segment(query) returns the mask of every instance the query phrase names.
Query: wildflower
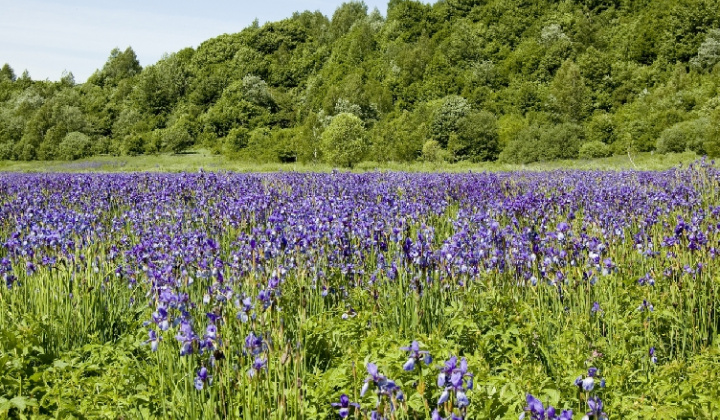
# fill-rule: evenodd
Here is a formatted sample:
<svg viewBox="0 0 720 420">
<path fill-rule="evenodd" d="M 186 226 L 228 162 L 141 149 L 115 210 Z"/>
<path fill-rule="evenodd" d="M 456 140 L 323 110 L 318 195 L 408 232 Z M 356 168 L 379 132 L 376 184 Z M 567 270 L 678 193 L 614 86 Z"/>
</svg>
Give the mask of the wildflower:
<svg viewBox="0 0 720 420">
<path fill-rule="evenodd" d="M 252 378 L 256 376 L 260 371 L 267 368 L 267 359 L 263 359 L 257 356 L 248 372 L 247 372 L 249 377 Z"/>
<path fill-rule="evenodd" d="M 519 418 L 521 420 L 525 419 L 526 414 L 529 414 L 531 420 L 572 420 L 572 410 L 564 410 L 559 414 L 557 413 L 557 409 L 551 406 L 546 409 L 545 408 L 541 401 L 530 394 L 526 394 L 526 400 L 527 404 Z"/>
<path fill-rule="evenodd" d="M 423 359 L 424 363 L 428 365 L 432 362 L 432 358 L 428 351 L 421 351 L 418 341 L 413 341 L 409 347 L 402 347 L 401 350 L 407 351 L 411 353 L 409 358 L 407 362 L 402 366 L 405 371 L 412 371 L 414 368 L 416 360 L 420 359 L 421 355 L 425 355 Z"/>
<path fill-rule="evenodd" d="M 167 308 L 163 305 L 159 305 L 156 311 L 152 315 L 152 322 L 156 324 L 161 331 L 165 331 L 169 329 L 170 325 L 168 318 L 168 313 Z"/>
<path fill-rule="evenodd" d="M 349 397 L 345 394 L 341 394 L 340 398 L 338 403 L 331 403 L 332 407 L 339 408 L 339 414 L 342 419 L 348 416 L 350 407 L 351 406 L 355 407 L 359 409 L 360 405 L 354 402 L 350 402 Z"/>
<path fill-rule="evenodd" d="M 245 339 L 245 347 L 249 352 L 252 355 L 256 356 L 266 349 L 267 345 L 263 342 L 262 335 L 257 336 L 251 331 Z"/>
<path fill-rule="evenodd" d="M 202 390 L 204 388 L 204 384 L 210 380 L 210 375 L 209 377 L 208 371 L 205 367 L 201 367 L 198 371 L 194 381 L 195 388 L 198 390 Z"/>
<path fill-rule="evenodd" d="M 583 420 L 591 420 L 589 419 L 598 420 L 608 420 L 607 414 L 602 411 L 603 404 L 599 397 L 593 396 L 588 399 L 587 403 L 590 409 L 587 413 L 583 418 Z"/>
<path fill-rule="evenodd" d="M 586 392 L 590 392 L 594 389 L 598 375 L 598 369 L 594 367 L 589 367 L 587 377 L 583 378 L 582 375 L 577 377 L 574 382 L 575 385 L 581 389 Z M 605 387 L 605 379 L 601 377 L 600 381 L 600 387 L 603 388 Z"/>
<path fill-rule="evenodd" d="M 655 348 L 653 347 L 652 346 L 649 350 L 649 356 L 652 363 L 655 364 L 657 363 L 657 357 L 655 354 Z"/>
<path fill-rule="evenodd" d="M 203 340 L 200 341 L 200 347 L 201 351 L 208 350 L 214 350 L 218 348 L 219 342 L 217 335 L 217 325 L 211 324 L 206 328 L 206 332 L 204 336 Z"/>
<path fill-rule="evenodd" d="M 646 300 L 643 300 L 642 304 L 637 308 L 638 311 L 642 311 L 646 310 L 650 312 L 653 312 L 655 307 Z"/>
<path fill-rule="evenodd" d="M 175 337 L 181 344 L 180 356 L 188 355 L 193 353 L 193 344 L 198 338 L 193 331 L 191 324 L 186 320 L 182 320 L 180 324 L 179 332 Z"/>
<path fill-rule="evenodd" d="M 369 389 L 370 383 L 374 383 L 376 386 L 376 392 L 381 397 L 384 395 L 390 398 L 394 396 L 397 400 L 399 397 L 404 398 L 402 392 L 395 382 L 378 373 L 378 369 L 376 365 L 372 363 L 368 363 L 366 367 L 368 375 L 364 382 L 365 382 L 361 390 L 360 397 L 364 396 Z"/>
<path fill-rule="evenodd" d="M 638 284 L 642 286 L 643 285 L 655 286 L 655 281 L 650 274 L 651 273 L 646 273 L 643 277 L 638 278 Z"/>
<path fill-rule="evenodd" d="M 154 330 L 150 329 L 148 333 L 149 337 L 149 339 L 145 342 L 149 343 L 153 352 L 157 351 L 159 343 L 159 342 L 162 338 L 158 336 L 156 332 Z"/>
</svg>

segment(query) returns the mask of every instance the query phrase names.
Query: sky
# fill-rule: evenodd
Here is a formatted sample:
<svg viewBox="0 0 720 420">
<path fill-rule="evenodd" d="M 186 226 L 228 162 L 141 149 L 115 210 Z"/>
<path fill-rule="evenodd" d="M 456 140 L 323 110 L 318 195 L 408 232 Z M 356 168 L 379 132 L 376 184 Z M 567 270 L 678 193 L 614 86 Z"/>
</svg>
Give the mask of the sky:
<svg viewBox="0 0 720 420">
<path fill-rule="evenodd" d="M 170 0 L 68 0 L 62 1 L 34 0 L 0 0 L 0 66 L 7 62 L 19 77 L 25 69 L 33 80 L 59 80 L 65 70 L 72 73 L 77 83 L 82 83 L 97 69 L 102 68 L 114 47 L 123 50 L 129 46 L 135 51 L 142 67 L 157 62 L 164 53 L 171 53 L 187 47 L 196 47 L 204 41 L 222 34 L 239 32 L 257 19 L 261 24 L 290 17 L 295 11 L 318 10 L 330 18 L 342 0 L 271 0 L 252 1 L 240 0 L 208 0 L 202 1 Z M 385 16 L 388 0 L 364 0 L 370 11 L 376 8 Z"/>
</svg>

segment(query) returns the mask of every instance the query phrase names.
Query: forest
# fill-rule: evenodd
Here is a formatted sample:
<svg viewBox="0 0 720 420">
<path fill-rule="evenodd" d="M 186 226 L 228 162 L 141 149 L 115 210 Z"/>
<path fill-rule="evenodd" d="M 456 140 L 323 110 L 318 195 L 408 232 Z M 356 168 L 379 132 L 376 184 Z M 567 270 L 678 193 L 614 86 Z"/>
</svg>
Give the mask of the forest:
<svg viewBox="0 0 720 420">
<path fill-rule="evenodd" d="M 443 0 L 430 4 L 408 0 L 391 0 L 383 14 L 357 1 L 345 2 L 329 17 L 314 11 L 296 12 L 284 20 L 251 26 L 164 56 L 159 62 L 142 68 L 132 47 L 112 49 L 106 62 L 82 84 L 68 71 L 57 81 L 33 80 L 26 70 L 19 77 L 10 62 L 0 69 L 0 160 L 73 160 L 96 155 L 128 155 L 175 153 L 201 148 L 236 159 L 251 162 L 324 162 L 349 168 L 360 162 L 467 161 L 532 162 L 646 152 L 663 153 L 690 151 L 712 157 L 720 155 L 720 0 L 566 0 Z"/>
</svg>

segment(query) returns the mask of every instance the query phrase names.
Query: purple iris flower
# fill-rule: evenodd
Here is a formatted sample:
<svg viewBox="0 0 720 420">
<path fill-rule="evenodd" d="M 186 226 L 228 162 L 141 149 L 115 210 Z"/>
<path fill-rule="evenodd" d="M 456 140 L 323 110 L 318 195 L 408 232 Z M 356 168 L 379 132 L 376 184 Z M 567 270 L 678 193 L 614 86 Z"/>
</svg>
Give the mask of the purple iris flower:
<svg viewBox="0 0 720 420">
<path fill-rule="evenodd" d="M 159 342 L 162 338 L 158 336 L 156 332 L 152 329 L 148 331 L 149 339 L 145 343 L 149 343 L 153 352 L 157 351 L 159 343 Z"/>
<path fill-rule="evenodd" d="M 607 420 L 607 414 L 602 411 L 603 404 L 599 397 L 593 396 L 588 399 L 587 403 L 590 409 L 587 414 L 584 418 L 590 419 L 591 418 L 595 420 Z"/>
<path fill-rule="evenodd" d="M 202 390 L 204 388 L 204 384 L 210 380 L 210 377 L 208 371 L 205 367 L 201 367 L 198 371 L 196 377 L 194 381 L 195 388 L 198 390 Z"/>
<path fill-rule="evenodd" d="M 217 332 L 217 325 L 211 324 L 206 328 L 206 332 L 203 338 L 200 342 L 200 347 L 201 351 L 208 350 L 213 350 L 217 349 L 218 345 L 220 344 L 218 339 Z"/>
<path fill-rule="evenodd" d="M 247 372 L 249 377 L 252 378 L 256 376 L 262 370 L 267 368 L 267 359 L 259 358 L 261 357 L 256 357 L 251 367 Z"/>
<path fill-rule="evenodd" d="M 649 354 L 651 362 L 654 364 L 658 363 L 657 362 L 657 357 L 655 354 L 655 348 L 653 347 L 652 346 L 649 350 Z"/>
<path fill-rule="evenodd" d="M 179 332 L 175 337 L 181 344 L 180 356 L 188 355 L 193 353 L 193 344 L 198 338 L 193 331 L 191 324 L 186 320 L 182 320 L 180 324 Z"/>
<path fill-rule="evenodd" d="M 349 415 L 349 411 L 351 406 L 360 409 L 360 404 L 353 402 L 351 402 L 349 398 L 346 394 L 341 394 L 340 398 L 338 403 L 331 403 L 332 407 L 339 408 L 339 414 L 341 418 L 345 418 Z"/>
<path fill-rule="evenodd" d="M 168 318 L 168 312 L 166 307 L 162 305 L 158 305 L 156 312 L 152 313 L 152 322 L 156 324 L 161 331 L 165 331 L 169 329 L 170 325 Z"/>
<path fill-rule="evenodd" d="M 251 331 L 245 339 L 245 348 L 249 351 L 251 355 L 257 355 L 264 351 L 267 347 L 262 338 L 262 334 L 256 335 Z"/>
<path fill-rule="evenodd" d="M 399 387 L 394 381 L 389 379 L 383 375 L 379 374 L 377 366 L 373 363 L 367 363 L 366 368 L 369 376 L 365 379 L 364 384 L 361 390 L 360 397 L 364 396 L 369 389 L 370 383 L 374 383 L 376 387 L 376 392 L 380 397 L 384 395 L 388 396 L 390 398 L 394 397 L 400 400 L 404 399 L 404 395 Z"/>
<path fill-rule="evenodd" d="M 423 359 L 424 363 L 428 365 L 432 362 L 432 358 L 428 351 L 421 351 L 419 343 L 417 341 L 413 341 L 409 347 L 402 347 L 401 350 L 410 352 L 410 356 L 407 362 L 403 366 L 404 371 L 411 371 L 414 369 L 416 360 L 420 359 L 421 355 L 425 355 Z"/>
<path fill-rule="evenodd" d="M 655 281 L 653 277 L 649 274 L 651 273 L 646 273 L 643 277 L 638 278 L 638 284 L 642 286 L 643 285 L 655 286 Z"/>
<path fill-rule="evenodd" d="M 250 318 L 250 313 L 254 306 L 250 297 L 244 297 L 241 302 L 236 302 L 236 305 L 240 307 L 239 313 L 238 311 L 237 315 L 237 319 L 243 323 L 247 323 Z"/>
<path fill-rule="evenodd" d="M 654 310 L 654 306 L 646 300 L 643 300 L 642 304 L 639 306 L 638 306 L 637 310 L 642 312 L 642 311 L 646 310 L 650 312 L 653 312 Z"/>
<path fill-rule="evenodd" d="M 442 405 L 449 400 L 451 391 L 455 392 L 456 401 L 459 408 L 463 408 L 469 406 L 469 400 L 465 391 L 473 389 L 473 374 L 468 372 L 467 360 L 463 357 L 458 365 L 457 361 L 457 357 L 453 356 L 446 361 L 439 374 L 437 383 L 439 387 L 443 388 L 443 392 L 438 400 L 438 405 Z"/>
<path fill-rule="evenodd" d="M 559 414 L 557 413 L 557 409 L 551 406 L 545 408 L 541 401 L 530 394 L 527 394 L 526 399 L 527 404 L 519 418 L 521 420 L 525 419 L 526 414 L 529 414 L 531 420 L 572 420 L 572 410 L 564 410 Z"/>
</svg>

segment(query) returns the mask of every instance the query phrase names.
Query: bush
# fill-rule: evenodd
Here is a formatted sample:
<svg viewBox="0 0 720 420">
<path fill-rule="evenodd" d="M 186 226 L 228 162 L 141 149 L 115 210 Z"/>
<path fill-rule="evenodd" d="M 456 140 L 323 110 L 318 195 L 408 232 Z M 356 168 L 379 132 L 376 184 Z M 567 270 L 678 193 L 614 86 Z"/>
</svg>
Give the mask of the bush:
<svg viewBox="0 0 720 420">
<path fill-rule="evenodd" d="M 138 134 L 130 134 L 124 137 L 121 148 L 123 154 L 130 156 L 136 156 L 144 153 L 145 149 L 145 140 L 142 135 Z"/>
<path fill-rule="evenodd" d="M 180 153 L 194 144 L 194 140 L 188 129 L 181 124 L 176 124 L 169 128 L 162 130 L 161 139 L 162 150 L 174 153 Z"/>
<path fill-rule="evenodd" d="M 428 162 L 442 162 L 446 160 L 446 152 L 442 148 L 438 142 L 434 140 L 429 140 L 424 143 L 422 150 L 422 157 L 423 161 Z"/>
<path fill-rule="evenodd" d="M 225 153 L 231 155 L 240 151 L 248 146 L 249 137 L 249 133 L 247 129 L 243 127 L 235 127 L 230 130 L 228 134 L 224 140 L 224 148 Z"/>
<path fill-rule="evenodd" d="M 615 125 L 611 114 L 603 112 L 596 112 L 590 119 L 586 126 L 585 132 L 587 140 L 591 142 L 598 141 L 606 144 L 610 144 L 614 142 L 616 138 L 615 129 Z"/>
<path fill-rule="evenodd" d="M 1 143 L 0 146 L 0 160 L 10 160 L 14 158 L 13 148 L 12 143 Z"/>
<path fill-rule="evenodd" d="M 72 132 L 67 134 L 57 147 L 57 158 L 64 160 L 75 160 L 90 156 L 91 155 L 92 145 L 88 136 L 79 132 Z"/>
<path fill-rule="evenodd" d="M 693 120 L 680 122 L 664 130 L 661 134 L 656 143 L 656 150 L 660 153 L 681 153 L 688 149 L 700 154 L 706 154 L 705 143 L 708 137 L 710 128 L 710 122 L 708 118 L 701 118 Z"/>
<path fill-rule="evenodd" d="M 579 157 L 583 159 L 587 159 L 600 158 L 607 157 L 612 155 L 612 151 L 608 145 L 600 141 L 592 141 L 582 145 L 579 150 Z"/>
<path fill-rule="evenodd" d="M 448 151 L 458 160 L 470 159 L 475 162 L 495 160 L 499 153 L 499 139 L 497 119 L 494 114 L 484 111 L 479 112 L 473 112 L 459 119 L 457 126 L 457 136 L 451 136 L 448 145 Z"/>
<path fill-rule="evenodd" d="M 578 157 L 580 144 L 583 138 L 583 130 L 580 125 L 569 123 L 554 125 L 549 124 L 541 125 L 532 125 L 519 131 L 500 154 L 499 160 L 508 163 L 528 163 L 561 159 L 573 159 Z"/>
<path fill-rule="evenodd" d="M 333 118 L 329 125 L 322 134 L 321 139 L 321 145 L 324 157 L 328 163 L 345 167 L 352 167 L 362 160 L 368 148 L 368 142 L 363 122 L 359 117 L 349 113 L 341 113 Z"/>
</svg>

